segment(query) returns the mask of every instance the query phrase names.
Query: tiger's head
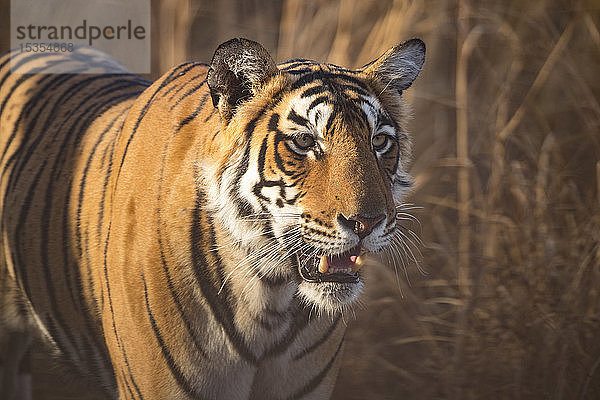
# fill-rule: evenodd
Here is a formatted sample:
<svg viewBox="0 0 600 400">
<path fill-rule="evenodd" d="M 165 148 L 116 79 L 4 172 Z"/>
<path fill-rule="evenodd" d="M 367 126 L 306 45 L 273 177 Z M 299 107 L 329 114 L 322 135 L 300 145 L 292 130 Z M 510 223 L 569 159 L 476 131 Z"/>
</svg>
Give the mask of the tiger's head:
<svg viewBox="0 0 600 400">
<path fill-rule="evenodd" d="M 413 39 L 394 47 L 365 67 L 355 70 L 304 60 L 294 60 L 277 66 L 262 45 L 245 39 L 233 39 L 221 45 L 215 52 L 207 78 L 213 101 L 221 116 L 222 127 L 212 151 L 214 155 L 209 167 L 205 168 L 205 181 L 209 182 L 211 203 L 218 219 L 238 244 L 248 250 L 248 257 L 237 267 L 247 269 L 250 278 L 255 275 L 260 279 L 292 282 L 297 285 L 296 293 L 305 302 L 320 310 L 335 311 L 343 308 L 355 301 L 363 286 L 360 267 L 368 262 L 368 254 L 380 252 L 389 246 L 396 231 L 396 206 L 412 183 L 406 169 L 410 154 L 410 139 L 404 127 L 406 115 L 401 96 L 419 74 L 425 59 L 425 45 L 420 39 Z"/>
</svg>

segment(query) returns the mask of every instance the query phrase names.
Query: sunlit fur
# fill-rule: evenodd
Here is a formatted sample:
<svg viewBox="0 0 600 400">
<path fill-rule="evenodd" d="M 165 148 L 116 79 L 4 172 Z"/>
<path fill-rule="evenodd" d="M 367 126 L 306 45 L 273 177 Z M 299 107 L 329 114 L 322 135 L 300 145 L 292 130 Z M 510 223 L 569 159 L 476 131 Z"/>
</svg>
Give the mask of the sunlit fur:
<svg viewBox="0 0 600 400">
<path fill-rule="evenodd" d="M 359 244 L 370 253 L 407 248 L 398 242 L 397 209 L 411 183 L 407 171 L 411 144 L 405 128 L 406 113 L 400 93 L 413 82 L 424 61 L 424 45 L 418 40 L 396 47 L 365 68 L 356 71 L 300 59 L 275 67 L 266 51 L 239 55 L 250 82 L 250 95 L 231 105 L 206 84 L 208 65 L 189 62 L 173 68 L 152 84 L 134 75 L 44 75 L 45 70 L 65 56 L 34 57 L 13 53 L 13 65 L 36 68 L 37 74 L 9 74 L 9 54 L 0 59 L 0 234 L 0 352 L 13 345 L 12 358 L 3 358 L 0 397 L 8 399 L 19 363 L 32 337 L 40 339 L 88 381 L 90 389 L 108 398 L 133 399 L 217 398 L 228 399 L 322 399 L 330 396 L 339 366 L 345 327 L 340 318 L 360 294 L 364 283 L 304 282 L 298 271 L 298 254 L 340 254 Z M 384 215 L 386 219 L 362 240 L 339 220 L 339 215 Z M 82 70 L 103 66 L 102 55 L 78 48 Z M 294 137 L 307 132 L 315 137 L 316 147 L 306 151 L 295 147 Z M 372 138 L 385 133 L 387 146 L 379 152 L 373 148 Z"/>
</svg>

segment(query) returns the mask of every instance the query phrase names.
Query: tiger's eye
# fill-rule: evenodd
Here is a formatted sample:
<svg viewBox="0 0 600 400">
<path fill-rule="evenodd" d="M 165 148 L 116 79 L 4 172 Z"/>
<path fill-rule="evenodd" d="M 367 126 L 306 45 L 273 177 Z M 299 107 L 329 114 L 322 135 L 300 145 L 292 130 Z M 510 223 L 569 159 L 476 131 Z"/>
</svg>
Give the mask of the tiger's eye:
<svg viewBox="0 0 600 400">
<path fill-rule="evenodd" d="M 389 138 L 385 135 L 381 134 L 379 135 L 375 135 L 372 139 L 372 143 L 373 147 L 375 150 L 379 150 L 383 149 L 386 145 Z"/>
<path fill-rule="evenodd" d="M 307 133 L 305 133 L 298 136 L 293 139 L 295 145 L 299 148 L 303 150 L 306 150 L 314 146 L 315 142 L 313 136 Z"/>
</svg>

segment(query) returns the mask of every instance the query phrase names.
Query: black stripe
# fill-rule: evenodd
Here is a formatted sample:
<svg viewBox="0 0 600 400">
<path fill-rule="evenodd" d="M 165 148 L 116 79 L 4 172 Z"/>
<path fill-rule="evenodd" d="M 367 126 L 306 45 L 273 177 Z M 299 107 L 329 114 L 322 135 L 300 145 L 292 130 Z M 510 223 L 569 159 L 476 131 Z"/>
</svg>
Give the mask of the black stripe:
<svg viewBox="0 0 600 400">
<path fill-rule="evenodd" d="M 250 154 L 250 144 L 246 142 L 246 148 L 245 148 L 241 163 L 238 167 L 236 173 L 233 183 L 230 188 L 229 197 L 231 201 L 233 201 L 240 217 L 245 217 L 250 215 L 255 212 L 251 204 L 244 199 L 240 196 L 238 194 L 240 187 L 240 183 L 241 179 L 244 174 L 248 169 Z M 219 171 L 218 176 L 220 181 L 220 177 L 223 175 L 224 171 Z"/>
<path fill-rule="evenodd" d="M 164 98 L 170 93 L 177 88 L 177 92 L 176 93 L 182 89 L 185 85 L 187 82 L 183 81 L 185 82 L 180 83 L 176 83 L 174 84 L 166 91 L 159 97 Z M 167 100 L 170 101 L 173 99 L 173 95 Z"/>
<path fill-rule="evenodd" d="M 167 365 L 171 373 L 181 388 L 189 397 L 199 399 L 204 398 L 196 390 L 185 376 L 166 345 L 158 327 L 150 306 L 149 302 L 147 286 L 143 272 L 142 271 L 141 278 L 143 283 L 146 311 L 155 337 L 159 345 L 162 354 L 167 362 Z"/>
<path fill-rule="evenodd" d="M 218 248 L 216 251 L 208 253 L 214 258 L 208 264 L 216 267 L 216 286 L 212 289 L 220 288 L 216 293 L 218 297 L 220 295 L 226 300 L 221 303 L 226 315 L 230 316 L 232 324 L 232 328 L 229 332 L 225 329 L 231 342 L 234 346 L 242 358 L 246 359 L 249 363 L 256 364 L 257 359 L 250 349 L 250 347 L 246 344 L 242 335 L 235 325 L 233 315 L 233 311 L 236 307 L 236 297 L 232 292 L 230 286 L 225 284 L 226 281 L 223 261 L 222 260 Z M 211 216 L 205 214 L 207 218 L 208 234 L 206 238 L 208 239 L 208 248 L 213 249 L 217 248 L 216 241 L 216 234 L 214 228 L 214 221 Z"/>
<path fill-rule="evenodd" d="M 265 179 L 264 173 L 266 160 L 266 155 L 268 140 L 268 136 L 264 136 L 262 144 L 259 153 L 257 164 L 257 168 L 260 180 L 253 187 L 253 193 L 257 198 L 266 202 L 270 202 L 268 198 L 262 194 L 262 187 L 274 187 L 276 186 L 280 188 L 280 198 L 287 198 L 286 193 L 286 187 L 285 182 L 281 178 L 277 181 L 273 181 Z"/>
<path fill-rule="evenodd" d="M 21 207 L 21 213 L 19 214 L 18 223 L 15 229 L 15 234 L 14 239 L 16 246 L 9 246 L 11 250 L 12 256 L 15 261 L 14 265 L 15 271 L 24 291 L 28 298 L 32 301 L 29 285 L 28 275 L 26 265 L 21 259 L 23 249 L 21 247 L 21 241 L 23 241 L 25 237 L 22 232 L 24 228 L 30 206 L 31 206 L 35 190 L 37 187 L 42 173 L 45 169 L 46 161 L 44 162 L 36 174 L 24 200 Z M 5 198 L 4 206 L 6 207 L 7 202 Z"/>
<path fill-rule="evenodd" d="M 182 101 L 189 96 L 196 92 L 204 86 L 207 80 L 205 78 L 202 82 L 193 87 L 185 93 L 181 97 L 177 99 L 175 103 L 171 105 L 169 111 L 171 111 Z"/>
<path fill-rule="evenodd" d="M 69 212 L 69 208 L 70 202 L 69 197 L 67 194 L 63 207 L 62 246 L 62 250 L 63 260 L 62 265 L 64 273 L 64 277 L 71 300 L 74 307 L 78 304 L 81 311 L 83 298 L 82 294 L 77 298 L 79 302 L 76 299 L 70 268 L 71 266 L 69 262 L 68 255 L 70 252 L 69 240 L 68 235 L 70 231 L 69 222 L 67 217 Z M 46 193 L 44 210 L 42 217 L 41 227 L 42 231 L 42 243 L 47 244 L 42 249 L 41 255 L 42 259 L 42 263 L 49 263 L 49 251 L 47 245 L 49 238 L 49 229 L 45 229 L 50 227 L 50 217 L 52 208 L 53 192 L 49 189 Z"/>
<path fill-rule="evenodd" d="M 268 126 L 269 131 L 275 134 L 274 139 L 274 156 L 276 164 L 279 170 L 283 172 L 287 176 L 291 176 L 292 174 L 285 166 L 283 160 L 279 151 L 279 146 L 281 142 L 292 138 L 279 130 L 278 126 L 280 117 L 279 118 L 279 114 L 272 114 Z M 290 147 L 286 146 L 288 149 Z"/>
<path fill-rule="evenodd" d="M 326 64 L 330 69 L 336 72 L 338 72 L 348 74 L 355 74 L 358 73 L 354 70 L 344 67 L 333 64 Z"/>
<path fill-rule="evenodd" d="M 294 60 L 290 60 L 282 64 L 281 71 L 289 71 L 293 69 L 295 69 L 299 67 L 308 67 L 312 66 L 316 64 L 315 62 L 307 59 L 296 59 Z"/>
<path fill-rule="evenodd" d="M 196 205 L 192 213 L 192 221 L 190 229 L 190 246 L 192 255 L 193 271 L 195 272 L 196 280 L 205 299 L 210 308 L 215 319 L 223 328 L 233 346 L 241 357 L 246 361 L 252 364 L 256 364 L 257 360 L 255 356 L 244 341 L 234 324 L 234 314 L 228 302 L 231 298 L 227 296 L 229 290 L 227 284 L 223 289 L 226 293 L 222 296 L 218 296 L 218 291 L 223 282 L 215 282 L 209 271 L 209 263 L 203 248 L 200 244 L 209 249 L 216 248 L 215 243 L 210 240 L 202 229 L 202 221 L 201 212 L 204 202 L 204 195 L 197 186 L 197 194 Z M 206 221 L 210 224 L 213 221 Z"/>
<path fill-rule="evenodd" d="M 360 95 L 367 97 L 374 97 L 367 91 L 366 87 L 362 86 L 363 87 L 359 87 L 352 85 L 348 85 L 343 84 L 339 85 L 339 87 L 342 91 L 346 91 L 353 92 Z"/>
<path fill-rule="evenodd" d="M 292 171 L 288 171 L 282 158 L 279 150 L 281 141 L 285 143 L 285 138 L 281 135 L 275 135 L 274 138 L 274 154 L 275 162 L 277 167 L 281 172 L 287 176 L 291 176 L 293 175 Z"/>
<path fill-rule="evenodd" d="M 333 356 L 322 370 L 315 376 L 303 387 L 287 399 L 291 400 L 297 400 L 310 393 L 317 387 L 328 374 L 340 351 L 344 341 L 344 337 L 343 336 Z"/>
<path fill-rule="evenodd" d="M 357 105 L 357 109 L 355 110 L 350 111 L 350 109 L 347 113 L 349 118 L 350 117 L 351 118 L 350 114 L 351 115 L 355 117 L 354 120 L 359 124 L 362 129 L 370 133 L 372 131 L 371 130 L 367 115 L 362 109 L 360 109 L 358 103 Z"/>
<path fill-rule="evenodd" d="M 395 130 L 398 130 L 398 126 L 394 120 L 393 120 L 383 113 L 378 113 L 378 118 L 379 126 L 386 126 L 386 125 L 391 127 Z"/>
<path fill-rule="evenodd" d="M 271 116 L 268 123 L 268 130 L 272 132 L 279 132 L 279 122 L 280 118 L 279 114 L 275 113 L 271 115 Z"/>
<path fill-rule="evenodd" d="M 263 107 L 252 120 L 251 119 L 245 127 L 244 131 L 246 135 L 246 139 L 250 139 L 259 120 L 263 117 L 267 110 L 272 109 L 281 101 L 284 91 L 283 89 L 275 93 L 272 97 L 271 102 Z"/>
<path fill-rule="evenodd" d="M 120 128 L 116 130 L 115 135 L 111 139 L 111 144 L 106 148 L 110 147 L 110 153 L 108 156 L 108 164 L 106 168 L 106 171 L 102 188 L 102 192 L 99 205 L 98 218 L 97 231 L 97 235 L 98 239 L 100 238 L 103 225 L 104 225 L 104 207 L 108 190 L 109 179 L 112 173 L 113 163 L 113 157 L 117 142 L 118 137 L 119 137 L 125 123 L 125 119 L 122 120 Z M 130 111 L 128 107 L 125 111 L 126 112 Z"/>
<path fill-rule="evenodd" d="M 325 134 L 332 135 L 333 133 L 331 132 L 335 117 L 336 112 L 335 111 L 331 113 L 330 113 L 327 120 L 325 130 Z"/>
<path fill-rule="evenodd" d="M 296 317 L 290 324 L 285 334 L 281 340 L 266 351 L 260 360 L 276 357 L 285 352 L 303 330 L 309 323 L 310 321 L 307 308 L 297 308 L 292 310 L 291 315 L 296 315 Z"/>
<path fill-rule="evenodd" d="M 321 96 L 312 101 L 307 110 L 307 112 L 310 112 L 313 108 L 322 103 L 329 101 L 329 99 L 328 98 L 324 96 Z"/>
<path fill-rule="evenodd" d="M 246 143 L 246 147 L 245 147 L 241 162 L 237 169 L 235 177 L 233 183 L 233 187 L 239 188 L 241 179 L 243 175 L 247 172 L 249 164 L 250 156 L 250 143 Z M 224 171 L 222 169 L 218 174 L 219 178 L 223 175 Z M 233 198 L 237 196 L 232 196 Z"/>
<path fill-rule="evenodd" d="M 298 353 L 293 359 L 297 361 L 316 350 L 319 346 L 327 341 L 336 329 L 340 320 L 340 315 L 338 315 L 335 320 L 330 326 L 322 337 L 311 345 L 311 346 Z"/>
<path fill-rule="evenodd" d="M 301 98 L 311 97 L 312 96 L 326 92 L 329 90 L 328 86 L 322 85 L 317 85 L 308 88 L 301 94 Z"/>
<path fill-rule="evenodd" d="M 247 200 L 240 197 L 236 195 L 231 195 L 230 199 L 234 204 L 238 213 L 238 216 L 242 218 L 247 217 L 253 214 L 254 210 L 252 206 Z"/>
<path fill-rule="evenodd" d="M 101 159 L 100 163 L 102 168 L 104 168 L 106 164 L 107 157 L 110 151 L 114 146 L 115 139 L 115 135 L 109 139 L 110 144 L 103 147 Z M 123 125 L 123 121 L 121 125 L 118 130 L 117 128 L 115 131 L 116 133 L 120 133 L 121 130 Z M 128 107 L 123 110 L 123 113 L 128 112 L 130 107 Z"/>
<path fill-rule="evenodd" d="M 131 399 L 135 400 L 134 394 L 129 383 L 130 380 L 133 385 L 133 390 L 134 388 L 138 399 L 143 400 L 143 397 L 139 388 L 135 382 L 133 378 L 131 370 L 127 364 L 128 370 L 127 375 L 122 365 L 121 364 L 120 370 L 123 381 L 131 397 Z M 121 396 L 123 393 L 119 390 Z M 116 376 L 116 371 L 114 371 L 114 372 Z"/>
<path fill-rule="evenodd" d="M 308 128 L 310 125 L 309 121 L 305 118 L 296 113 L 295 109 L 291 109 L 287 117 L 287 119 L 297 124 Z"/>
<path fill-rule="evenodd" d="M 203 122 L 208 122 L 209 119 L 216 113 L 217 109 L 218 108 L 213 107 L 208 115 L 204 120 Z M 218 131 L 217 132 L 218 134 Z"/>
<path fill-rule="evenodd" d="M 168 90 L 164 93 L 162 97 L 166 97 L 173 89 L 178 89 L 169 97 L 168 101 L 171 102 L 177 94 L 192 82 L 200 77 L 206 77 L 206 73 L 202 73 L 204 74 L 199 74 L 193 77 L 186 81 L 182 82 L 182 84 L 178 86 L 179 85 L 174 85 Z"/>
<path fill-rule="evenodd" d="M 186 125 L 195 119 L 203 108 L 206 102 L 209 93 L 207 91 L 201 99 L 200 102 L 194 112 L 181 121 L 176 129 L 176 133 L 180 130 Z"/>
<path fill-rule="evenodd" d="M 57 326 L 52 316 L 48 314 L 44 314 L 44 318 L 41 318 L 51 337 L 56 338 L 60 337 L 58 331 Z M 62 342 L 57 341 L 55 344 L 60 352 L 66 357 L 73 357 L 73 354 L 69 352 Z M 77 350 L 75 346 L 72 347 Z"/>
<path fill-rule="evenodd" d="M 132 383 L 137 395 L 140 400 L 143 400 L 143 396 L 140 389 L 134 379 L 132 373 L 131 368 L 130 368 L 128 363 L 126 359 L 126 361 L 128 372 L 128 376 L 129 380 Z"/>
<path fill-rule="evenodd" d="M 309 67 L 305 68 L 297 69 L 293 69 L 285 71 L 287 73 L 293 75 L 301 75 L 310 73 L 314 71 L 314 70 Z"/>
<path fill-rule="evenodd" d="M 1 58 L 2 56 L 3 61 L 0 62 L 0 72 L 10 61 L 12 56 L 11 55 L 12 52 L 16 50 L 17 49 L 12 49 L 5 52 L 0 53 Z M 10 69 L 7 68 L 8 72 L 9 75 L 10 73 Z"/>
<path fill-rule="evenodd" d="M 353 84 L 363 89 L 368 91 L 367 85 L 359 79 L 350 75 L 342 73 L 327 72 L 325 71 L 317 70 L 309 73 L 300 77 L 297 81 L 292 84 L 290 90 L 293 91 L 298 89 L 304 86 L 317 80 L 325 81 L 330 80 L 339 80 L 348 82 Z"/>
<path fill-rule="evenodd" d="M 105 242 L 104 255 L 104 264 L 103 262 L 104 276 L 107 290 L 106 295 L 108 299 L 110 313 L 111 313 L 113 332 L 117 344 L 122 353 L 123 359 L 127 368 L 130 379 L 136 390 L 141 395 L 139 388 L 134 379 L 128 359 L 127 354 L 125 348 L 120 339 L 116 328 L 116 324 L 114 310 L 112 300 L 110 285 L 108 277 L 108 269 L 107 265 L 108 247 L 110 238 L 111 226 L 111 222 L 109 222 L 107 237 Z M 105 331 L 105 335 L 107 334 Z"/>
<path fill-rule="evenodd" d="M 193 342 L 196 349 L 204 358 L 209 358 L 206 352 L 203 348 L 199 337 L 194 330 L 190 320 L 185 313 L 184 308 L 175 289 L 169 270 L 164 252 L 162 240 L 159 235 L 158 240 L 162 266 L 167 280 L 167 286 L 187 331 Z"/>
<path fill-rule="evenodd" d="M 129 394 L 129 398 L 133 400 L 135 400 L 135 398 L 131 388 L 127 380 L 124 372 L 122 367 L 121 366 L 120 370 L 122 378 L 121 378 L 125 384 L 127 391 Z M 124 393 L 119 393 L 121 397 Z"/>
</svg>

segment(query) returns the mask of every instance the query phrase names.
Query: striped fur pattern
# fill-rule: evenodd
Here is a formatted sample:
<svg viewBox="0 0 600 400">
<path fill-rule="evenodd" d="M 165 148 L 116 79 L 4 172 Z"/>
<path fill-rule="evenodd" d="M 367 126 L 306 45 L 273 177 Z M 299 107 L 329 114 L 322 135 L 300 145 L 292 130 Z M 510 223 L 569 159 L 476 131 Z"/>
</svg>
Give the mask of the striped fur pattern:
<svg viewBox="0 0 600 400">
<path fill-rule="evenodd" d="M 65 57 L 10 53 L 0 59 L 0 347 L 0 398 L 16 394 L 18 365 L 32 339 L 40 340 L 88 380 L 100 397 L 127 399 L 328 399 L 335 381 L 343 348 L 344 312 L 357 298 L 364 284 L 359 273 L 336 268 L 390 248 L 396 229 L 396 206 L 411 183 L 406 171 L 411 143 L 404 127 L 406 114 L 400 95 L 418 75 L 424 60 L 424 45 L 418 38 L 397 46 L 359 71 L 300 59 L 276 66 L 261 45 L 241 38 L 220 45 L 210 65 L 192 63 L 180 64 L 152 83 L 132 74 L 46 74 L 53 64 L 69 61 Z M 79 48 L 75 58 L 84 73 L 100 69 L 108 61 L 90 49 Z M 316 271 L 319 260 L 332 270 L 325 273 Z M 17 74 L 24 67 L 34 68 L 35 74 Z M 17 73 L 10 73 L 10 57 Z"/>
</svg>

